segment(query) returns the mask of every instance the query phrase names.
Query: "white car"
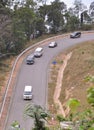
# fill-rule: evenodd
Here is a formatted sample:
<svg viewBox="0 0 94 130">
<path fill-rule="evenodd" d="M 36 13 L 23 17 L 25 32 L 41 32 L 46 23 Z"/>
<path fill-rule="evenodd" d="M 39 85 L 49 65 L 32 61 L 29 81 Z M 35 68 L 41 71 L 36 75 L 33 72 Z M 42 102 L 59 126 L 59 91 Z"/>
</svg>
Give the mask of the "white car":
<svg viewBox="0 0 94 130">
<path fill-rule="evenodd" d="M 32 88 L 33 90 L 32 86 L 25 86 L 23 94 L 23 98 L 24 100 L 28 99 L 26 100 L 32 99 L 32 95 L 33 97 L 32 92 Z"/>
<path fill-rule="evenodd" d="M 57 46 L 57 44 L 54 40 L 53 42 L 50 42 L 48 47 L 51 48 L 53 48 Z"/>
<path fill-rule="evenodd" d="M 38 49 L 37 47 L 34 53 L 34 56 L 37 57 L 41 57 L 43 54 L 43 48 L 42 47 L 38 47 Z"/>
</svg>

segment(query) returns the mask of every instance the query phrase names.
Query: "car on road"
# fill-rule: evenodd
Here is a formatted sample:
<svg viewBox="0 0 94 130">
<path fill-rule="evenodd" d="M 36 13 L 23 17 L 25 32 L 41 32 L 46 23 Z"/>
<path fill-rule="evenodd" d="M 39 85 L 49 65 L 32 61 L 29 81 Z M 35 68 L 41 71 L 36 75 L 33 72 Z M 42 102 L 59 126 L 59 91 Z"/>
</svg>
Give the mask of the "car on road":
<svg viewBox="0 0 94 130">
<path fill-rule="evenodd" d="M 43 48 L 41 47 L 39 47 L 35 49 L 34 54 L 35 57 L 41 57 L 43 54 Z"/>
<path fill-rule="evenodd" d="M 57 46 L 57 42 L 55 41 L 51 41 L 53 42 L 50 42 L 48 46 L 49 48 L 53 48 Z"/>
<path fill-rule="evenodd" d="M 26 100 L 32 99 L 33 95 L 32 94 L 32 86 L 25 86 L 23 94 L 23 99 Z"/>
<path fill-rule="evenodd" d="M 35 61 L 34 60 L 35 58 L 33 54 L 32 54 L 28 56 L 26 60 L 26 63 L 29 64 L 34 64 Z"/>
<path fill-rule="evenodd" d="M 81 37 L 81 32 L 72 32 L 74 33 L 70 34 L 70 38 L 77 38 Z"/>
</svg>

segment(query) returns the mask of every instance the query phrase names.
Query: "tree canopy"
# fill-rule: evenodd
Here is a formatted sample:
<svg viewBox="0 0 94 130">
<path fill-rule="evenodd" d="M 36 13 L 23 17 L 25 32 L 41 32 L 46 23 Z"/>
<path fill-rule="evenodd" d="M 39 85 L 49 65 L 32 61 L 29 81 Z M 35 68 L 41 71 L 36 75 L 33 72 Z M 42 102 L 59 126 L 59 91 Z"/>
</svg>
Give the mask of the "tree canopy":
<svg viewBox="0 0 94 130">
<path fill-rule="evenodd" d="M 59 0 L 55 0 L 49 4 L 47 4 L 47 1 L 41 0 L 36 1 L 36 2 L 32 0 L 18 1 L 7 0 L 5 1 L 1 0 L 0 3 L 0 53 L 13 53 L 17 54 L 21 52 L 24 48 L 27 42 L 27 41 L 31 40 L 31 35 L 35 36 L 33 38 L 40 36 L 47 33 L 47 28 L 45 27 L 49 26 L 49 32 L 54 34 L 60 32 L 64 33 L 69 31 L 73 31 L 81 29 L 91 29 L 92 27 L 93 21 L 94 3 L 93 1 L 90 5 L 90 7 L 88 11 L 86 7 L 81 0 L 75 0 L 72 8 L 67 8 L 67 5 Z M 92 24 L 89 26 L 88 27 L 81 24 L 81 13 L 83 13 L 83 24 L 86 23 L 91 22 Z"/>
</svg>

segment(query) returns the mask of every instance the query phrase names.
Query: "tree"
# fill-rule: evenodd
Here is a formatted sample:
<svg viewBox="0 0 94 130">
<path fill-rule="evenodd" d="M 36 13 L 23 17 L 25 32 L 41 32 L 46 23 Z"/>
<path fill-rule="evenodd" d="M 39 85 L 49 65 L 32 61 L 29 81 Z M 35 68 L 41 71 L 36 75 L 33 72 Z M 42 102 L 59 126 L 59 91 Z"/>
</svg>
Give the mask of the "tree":
<svg viewBox="0 0 94 130">
<path fill-rule="evenodd" d="M 0 8 L 3 7 L 5 7 L 7 5 L 8 1 L 9 0 L 3 1 L 5 0 L 0 0 Z"/>
<path fill-rule="evenodd" d="M 24 114 L 34 119 L 35 128 L 33 129 L 38 130 L 45 130 L 45 125 L 44 121 L 47 121 L 46 118 L 47 117 L 49 116 L 47 112 L 46 113 L 46 109 L 45 111 L 40 105 L 34 105 L 30 104 L 26 106 L 25 111 L 24 113 L 26 113 Z"/>
<path fill-rule="evenodd" d="M 74 14 L 74 16 L 70 16 L 68 19 L 67 24 L 68 31 L 72 31 L 77 30 L 79 29 L 79 25 L 80 23 L 78 17 L 77 18 Z"/>
<path fill-rule="evenodd" d="M 44 6 L 40 6 L 38 9 L 38 13 L 37 11 L 39 17 L 41 17 L 44 21 L 45 19 L 45 18 L 47 15 L 49 11 L 50 6 L 48 5 L 42 5 Z"/>
<path fill-rule="evenodd" d="M 31 33 L 32 33 L 34 29 L 30 27 L 34 26 L 32 24 L 35 17 L 34 11 L 30 8 L 26 7 L 22 7 L 16 11 L 16 17 L 18 17 L 18 21 L 21 26 L 23 25 L 23 27 L 24 31 L 23 29 L 25 36 L 26 34 L 27 40 L 30 40 Z"/>
<path fill-rule="evenodd" d="M 74 2 L 74 6 L 73 11 L 74 9 L 74 13 L 78 18 L 82 12 L 88 8 L 82 3 L 82 0 L 75 0 Z"/>
<path fill-rule="evenodd" d="M 9 52 L 9 49 L 8 44 L 10 46 L 11 39 L 12 35 L 12 16 L 11 18 L 12 14 L 12 11 L 9 9 L 5 7 L 1 7 L 3 8 L 0 8 L 0 52 L 2 53 Z"/>
<path fill-rule="evenodd" d="M 93 1 L 90 5 L 89 9 L 89 13 L 92 20 L 94 20 L 94 3 Z"/>
<path fill-rule="evenodd" d="M 44 20 L 41 18 L 37 18 L 37 20 L 35 22 L 35 27 L 36 33 L 38 30 L 38 35 L 41 36 L 45 31 Z"/>
<path fill-rule="evenodd" d="M 56 33 L 60 30 L 62 30 L 62 27 L 64 23 L 63 12 L 64 12 L 66 8 L 66 4 L 65 6 L 64 2 L 60 2 L 59 0 L 55 0 L 55 1 L 51 3 L 48 14 L 48 21 L 50 24 L 52 28 L 52 32 L 55 33 Z"/>
<path fill-rule="evenodd" d="M 12 41 L 14 45 L 14 49 L 11 51 L 14 51 L 16 53 L 22 52 L 21 51 L 24 47 L 27 40 L 27 36 L 25 35 L 25 31 L 24 26 L 20 19 L 17 15 L 18 11 L 14 11 L 14 16 L 12 18 Z"/>
<path fill-rule="evenodd" d="M 21 52 L 21 51 L 24 47 L 26 42 L 31 39 L 30 38 L 30 37 L 33 32 L 34 32 L 34 26 L 35 14 L 34 10 L 35 2 L 28 0 L 27 0 L 25 4 L 25 2 L 23 3 L 22 4 L 20 8 L 19 5 L 16 5 L 14 8 L 12 20 L 12 41 L 14 45 L 14 47 L 15 47 L 13 51 L 15 51 L 17 53 Z"/>
</svg>

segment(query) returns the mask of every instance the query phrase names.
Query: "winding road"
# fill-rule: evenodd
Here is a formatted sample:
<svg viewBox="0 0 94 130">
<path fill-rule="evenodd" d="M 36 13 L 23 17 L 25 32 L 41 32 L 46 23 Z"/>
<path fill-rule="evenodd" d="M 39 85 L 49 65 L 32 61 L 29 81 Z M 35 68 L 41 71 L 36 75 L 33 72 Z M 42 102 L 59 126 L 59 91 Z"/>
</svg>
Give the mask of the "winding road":
<svg viewBox="0 0 94 130">
<path fill-rule="evenodd" d="M 25 118 L 24 116 L 24 112 L 25 106 L 29 103 L 34 102 L 32 103 L 40 105 L 43 107 L 47 107 L 47 82 L 49 70 L 49 64 L 54 56 L 58 55 L 61 52 L 63 52 L 68 48 L 72 46 L 80 43 L 86 41 L 90 40 L 94 40 L 94 32 L 92 33 L 90 33 L 82 34 L 81 38 L 71 39 L 67 36 L 63 38 L 57 39 L 58 46 L 55 48 L 48 48 L 48 44 L 43 45 L 44 52 L 42 57 L 38 58 L 35 59 L 35 63 L 32 65 L 27 65 L 25 59 L 24 60 L 22 64 L 20 69 L 19 74 L 17 77 L 17 80 L 15 85 L 15 89 L 13 93 L 12 101 L 8 117 L 7 118 L 6 126 L 4 130 L 11 130 L 10 127 L 11 123 L 15 120 L 16 120 L 20 123 L 21 129 L 23 128 L 26 130 L 31 130 L 32 124 L 33 126 L 33 121 L 29 118 Z M 23 98 L 23 93 L 25 85 L 29 85 L 33 86 L 33 100 L 28 101 L 24 101 Z"/>
</svg>

